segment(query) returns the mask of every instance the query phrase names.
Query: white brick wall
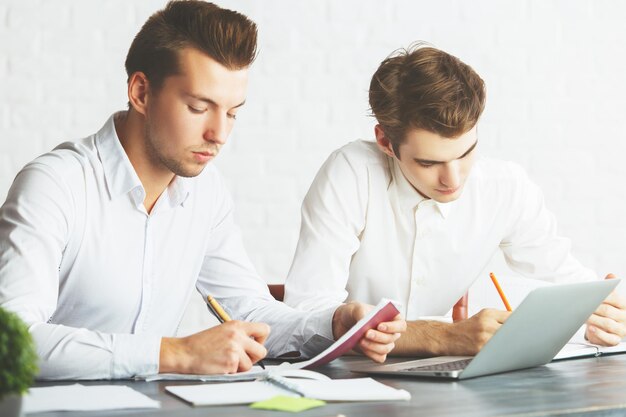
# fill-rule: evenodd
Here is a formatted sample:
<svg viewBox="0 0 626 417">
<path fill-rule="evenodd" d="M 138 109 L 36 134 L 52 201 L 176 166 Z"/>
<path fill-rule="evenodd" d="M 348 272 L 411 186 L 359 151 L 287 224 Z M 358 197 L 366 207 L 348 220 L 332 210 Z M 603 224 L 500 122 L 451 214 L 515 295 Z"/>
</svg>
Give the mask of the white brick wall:
<svg viewBox="0 0 626 417">
<path fill-rule="evenodd" d="M 231 0 L 220 3 L 249 15 L 260 25 L 260 54 L 252 72 L 248 103 L 240 114 L 236 129 L 218 163 L 230 183 L 247 247 L 260 273 L 271 283 L 284 280 L 297 239 L 300 203 L 317 169 L 329 153 L 346 142 L 359 138 L 372 138 L 373 120 L 367 116 L 367 90 L 372 72 L 391 51 L 421 38 L 460 57 L 482 75 L 488 86 L 488 105 L 480 127 L 480 152 L 521 162 L 545 191 L 547 202 L 560 220 L 560 231 L 574 240 L 574 254 L 600 273 L 612 271 L 626 278 L 626 219 L 624 215 L 626 170 L 626 78 L 626 2 L 618 0 L 421 1 L 361 0 L 343 1 Z M 0 196 L 4 196 L 16 172 L 28 161 L 62 141 L 81 137 L 96 131 L 111 112 L 126 106 L 123 62 L 132 38 L 149 14 L 162 6 L 164 1 L 0 0 Z"/>
</svg>

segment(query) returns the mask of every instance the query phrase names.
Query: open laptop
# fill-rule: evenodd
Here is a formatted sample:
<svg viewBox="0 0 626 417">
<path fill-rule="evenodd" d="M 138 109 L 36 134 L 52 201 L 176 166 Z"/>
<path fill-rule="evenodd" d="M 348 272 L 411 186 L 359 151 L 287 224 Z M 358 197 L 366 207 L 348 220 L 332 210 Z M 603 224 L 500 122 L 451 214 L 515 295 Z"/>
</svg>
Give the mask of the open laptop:
<svg viewBox="0 0 626 417">
<path fill-rule="evenodd" d="M 358 372 L 404 376 L 433 377 L 463 379 L 542 365 L 550 362 L 614 288 L 619 284 L 619 279 L 580 283 L 557 285 L 537 288 L 530 292 L 502 326 L 474 357 L 455 357 L 449 356 L 424 359 L 385 365 L 369 365 L 352 369 Z"/>
</svg>

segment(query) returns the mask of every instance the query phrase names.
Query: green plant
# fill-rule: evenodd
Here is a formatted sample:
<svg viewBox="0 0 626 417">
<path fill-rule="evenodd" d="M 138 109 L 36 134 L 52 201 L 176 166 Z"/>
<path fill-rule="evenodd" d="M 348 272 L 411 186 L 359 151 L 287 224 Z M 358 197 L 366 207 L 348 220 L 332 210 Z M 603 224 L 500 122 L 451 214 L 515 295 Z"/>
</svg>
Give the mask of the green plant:
<svg viewBox="0 0 626 417">
<path fill-rule="evenodd" d="M 0 308 L 0 401 L 5 396 L 9 394 L 23 394 L 32 384 L 37 371 L 37 363 L 38 359 L 31 336 L 26 326 L 16 314 L 7 311 Z"/>
</svg>

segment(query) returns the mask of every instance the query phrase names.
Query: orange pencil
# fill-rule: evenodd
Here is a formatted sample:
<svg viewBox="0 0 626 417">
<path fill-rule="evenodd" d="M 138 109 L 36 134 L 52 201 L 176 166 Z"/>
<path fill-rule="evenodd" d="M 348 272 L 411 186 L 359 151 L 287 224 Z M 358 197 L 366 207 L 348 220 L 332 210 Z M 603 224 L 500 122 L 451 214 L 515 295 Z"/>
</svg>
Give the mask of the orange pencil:
<svg viewBox="0 0 626 417">
<path fill-rule="evenodd" d="M 512 311 L 512 309 L 501 287 L 494 274 L 490 272 L 490 277 L 498 292 L 507 310 L 508 311 Z"/>
</svg>

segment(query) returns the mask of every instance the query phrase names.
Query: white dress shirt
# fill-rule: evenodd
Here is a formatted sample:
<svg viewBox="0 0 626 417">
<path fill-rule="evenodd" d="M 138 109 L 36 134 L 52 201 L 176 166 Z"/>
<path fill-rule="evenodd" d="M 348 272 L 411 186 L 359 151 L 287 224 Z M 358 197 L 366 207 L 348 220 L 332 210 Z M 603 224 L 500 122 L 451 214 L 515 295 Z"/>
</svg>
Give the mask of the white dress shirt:
<svg viewBox="0 0 626 417">
<path fill-rule="evenodd" d="M 502 250 L 510 267 L 528 277 L 554 282 L 593 280 L 597 278 L 593 272 L 582 267 L 570 254 L 570 241 L 557 236 L 555 218 L 545 207 L 542 194 L 520 167 L 512 163 L 478 158 L 459 199 L 446 204 L 422 197 L 405 178 L 396 161 L 379 150 L 375 142 L 357 141 L 344 146 L 332 154 L 319 171 L 303 202 L 300 238 L 286 284 L 285 303 L 304 310 L 320 309 L 349 299 L 374 304 L 383 296 L 401 302 L 406 319 L 412 320 L 425 316 L 443 316 L 475 281 L 498 249 Z"/>
<path fill-rule="evenodd" d="M 222 179 L 214 165 L 209 165 L 195 178 L 176 177 L 159 198 L 149 215 L 143 207 L 145 191 L 117 137 L 113 115 L 98 133 L 77 142 L 68 142 L 27 164 L 17 176 L 0 211 L 0 306 L 17 313 L 28 324 L 40 358 L 40 378 L 123 378 L 158 373 L 161 336 L 174 336 L 195 285 L 204 298 L 210 293 L 217 298 L 235 319 L 266 322 L 272 327 L 266 345 L 270 353 L 276 355 L 298 349 L 315 334 L 332 339 L 331 319 L 336 304 L 325 311 L 313 313 L 298 312 L 272 299 L 265 284 L 256 273 L 244 250 L 239 231 L 233 220 L 232 203 Z"/>
</svg>

